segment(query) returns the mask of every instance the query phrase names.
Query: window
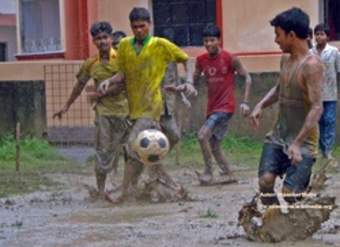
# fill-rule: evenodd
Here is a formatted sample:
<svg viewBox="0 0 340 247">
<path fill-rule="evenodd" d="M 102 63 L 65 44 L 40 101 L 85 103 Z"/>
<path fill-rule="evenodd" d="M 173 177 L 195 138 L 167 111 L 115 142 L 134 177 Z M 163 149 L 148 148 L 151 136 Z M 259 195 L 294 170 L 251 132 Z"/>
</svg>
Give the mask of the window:
<svg viewBox="0 0 340 247">
<path fill-rule="evenodd" d="M 62 50 L 61 39 L 60 16 L 60 0 L 19 0 L 20 26 L 20 35 L 21 53 L 39 53 L 54 52 Z"/>
<path fill-rule="evenodd" d="M 328 24 L 330 28 L 330 39 L 333 40 L 340 40 L 340 1 L 338 0 L 324 0 L 324 10 L 323 8 L 324 14 L 324 22 Z"/>
<path fill-rule="evenodd" d="M 215 0 L 153 0 L 153 12 L 155 29 L 154 32 L 156 36 L 166 37 L 180 46 L 199 46 L 203 45 L 201 33 L 205 25 L 212 23 L 216 23 L 216 5 Z"/>
<path fill-rule="evenodd" d="M 0 43 L 0 62 L 7 61 L 7 44 L 5 43 Z"/>
</svg>

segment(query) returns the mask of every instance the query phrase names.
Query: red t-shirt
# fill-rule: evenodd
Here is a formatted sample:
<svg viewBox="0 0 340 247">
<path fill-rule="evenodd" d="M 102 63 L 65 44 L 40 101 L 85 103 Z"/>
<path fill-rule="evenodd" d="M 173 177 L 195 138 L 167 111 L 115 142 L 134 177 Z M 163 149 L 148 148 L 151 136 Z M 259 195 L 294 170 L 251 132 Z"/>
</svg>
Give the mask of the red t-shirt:
<svg viewBox="0 0 340 247">
<path fill-rule="evenodd" d="M 196 68 L 201 71 L 202 71 L 207 80 L 208 86 L 208 97 L 207 116 L 215 112 L 221 112 L 232 113 L 235 111 L 235 107 L 236 103 L 234 90 L 235 92 L 234 70 L 232 66 L 232 55 L 226 51 L 221 50 L 216 57 L 210 58 L 207 53 L 201 55 L 197 57 L 196 64 Z"/>
</svg>

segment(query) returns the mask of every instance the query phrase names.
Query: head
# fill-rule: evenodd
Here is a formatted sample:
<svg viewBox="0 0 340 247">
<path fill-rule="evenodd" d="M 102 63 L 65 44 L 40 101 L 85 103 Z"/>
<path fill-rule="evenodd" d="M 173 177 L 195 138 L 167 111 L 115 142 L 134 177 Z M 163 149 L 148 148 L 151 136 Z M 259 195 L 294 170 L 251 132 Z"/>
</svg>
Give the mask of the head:
<svg viewBox="0 0 340 247">
<path fill-rule="evenodd" d="M 123 31 L 117 31 L 113 33 L 112 36 L 112 40 L 113 40 L 112 44 L 115 49 L 117 49 L 121 39 L 127 36 L 126 35 Z"/>
<path fill-rule="evenodd" d="M 308 36 L 309 22 L 309 16 L 305 12 L 298 8 L 294 7 L 281 13 L 274 17 L 269 23 L 275 28 L 275 41 L 280 47 L 283 52 L 290 52 L 293 46 L 298 42 L 305 42 Z"/>
<path fill-rule="evenodd" d="M 108 51 L 111 49 L 112 39 L 112 29 L 111 25 L 107 22 L 102 21 L 104 22 L 97 22 L 93 24 L 92 25 L 90 31 L 92 37 L 93 43 L 97 48 L 99 51 L 103 52 Z"/>
<path fill-rule="evenodd" d="M 140 7 L 136 7 L 131 10 L 131 11 L 129 15 L 130 24 L 132 31 L 134 35 L 137 40 L 143 40 L 149 33 L 151 21 L 150 13 L 147 9 Z"/>
<path fill-rule="evenodd" d="M 206 49 L 210 56 L 211 55 L 215 55 L 219 52 L 219 48 L 221 44 L 220 38 L 221 34 L 219 27 L 216 26 L 216 25 L 208 24 L 204 29 L 202 34 L 203 38 L 203 42 Z"/>
<path fill-rule="evenodd" d="M 317 24 L 314 29 L 315 41 L 317 45 L 326 45 L 327 41 L 328 43 L 330 31 L 329 27 L 325 24 Z"/>
</svg>

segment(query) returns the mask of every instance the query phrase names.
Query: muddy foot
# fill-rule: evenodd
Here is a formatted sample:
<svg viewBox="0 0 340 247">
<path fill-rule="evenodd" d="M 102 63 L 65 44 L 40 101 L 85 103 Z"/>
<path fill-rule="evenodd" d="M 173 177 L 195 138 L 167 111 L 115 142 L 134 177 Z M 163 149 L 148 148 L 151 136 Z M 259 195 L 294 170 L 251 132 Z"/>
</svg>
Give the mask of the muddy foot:
<svg viewBox="0 0 340 247">
<path fill-rule="evenodd" d="M 113 199 L 110 194 L 110 192 L 99 192 L 95 187 L 85 184 L 82 186 L 88 191 L 89 195 L 89 200 L 92 202 L 100 200 L 109 202 L 115 204 L 117 203 L 117 200 Z"/>
<path fill-rule="evenodd" d="M 145 182 L 144 187 L 139 197 L 139 199 L 158 203 L 161 202 L 170 202 L 185 201 L 192 200 L 192 199 L 189 195 L 189 194 L 183 187 L 179 185 L 175 186 L 170 185 L 159 179 L 154 179 L 156 180 Z"/>
<path fill-rule="evenodd" d="M 210 174 L 201 173 L 197 171 L 195 171 L 196 176 L 197 175 L 200 185 L 205 186 L 211 185 L 211 184 L 213 180 L 213 176 Z"/>
<path fill-rule="evenodd" d="M 201 174 L 197 171 L 195 171 L 201 186 L 209 186 L 220 185 L 224 185 L 238 182 L 237 178 L 232 174 L 226 174 L 222 176 L 218 177 L 214 177 L 211 175 Z"/>
</svg>

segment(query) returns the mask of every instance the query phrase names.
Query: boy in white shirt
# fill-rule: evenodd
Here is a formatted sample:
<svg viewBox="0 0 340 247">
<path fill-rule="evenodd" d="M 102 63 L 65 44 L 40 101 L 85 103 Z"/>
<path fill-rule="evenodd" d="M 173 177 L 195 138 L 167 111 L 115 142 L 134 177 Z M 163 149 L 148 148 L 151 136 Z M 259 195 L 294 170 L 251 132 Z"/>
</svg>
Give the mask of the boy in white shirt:
<svg viewBox="0 0 340 247">
<path fill-rule="evenodd" d="M 337 87 L 337 75 L 340 71 L 340 54 L 337 48 L 328 44 L 329 38 L 329 27 L 324 24 L 317 24 L 314 29 L 314 33 L 316 45 L 311 49 L 312 53 L 319 56 L 325 66 L 324 75 L 325 80 L 322 87 L 323 113 L 321 117 L 319 122 L 320 134 L 319 144 L 323 157 L 327 159 L 332 159 L 331 152 L 335 142 L 336 134 L 336 112 L 337 96 L 338 92 Z"/>
</svg>

